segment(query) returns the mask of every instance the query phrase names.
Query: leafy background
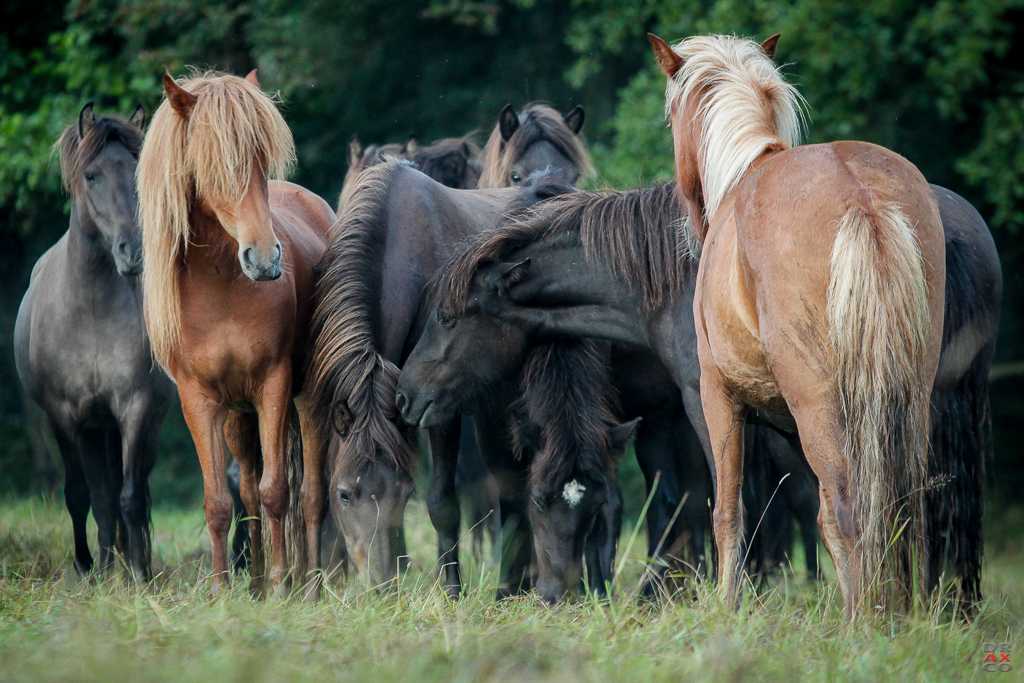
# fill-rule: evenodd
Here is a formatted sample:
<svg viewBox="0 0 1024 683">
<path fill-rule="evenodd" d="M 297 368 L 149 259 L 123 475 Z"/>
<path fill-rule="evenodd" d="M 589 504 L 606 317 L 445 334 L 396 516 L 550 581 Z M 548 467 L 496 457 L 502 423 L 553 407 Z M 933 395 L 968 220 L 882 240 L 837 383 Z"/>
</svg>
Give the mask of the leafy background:
<svg viewBox="0 0 1024 683">
<path fill-rule="evenodd" d="M 160 101 L 159 76 L 166 70 L 179 75 L 189 66 L 243 73 L 258 67 L 263 88 L 280 91 L 300 155 L 295 180 L 334 202 L 344 174 L 346 141 L 355 132 L 366 142 L 400 141 L 413 134 L 423 141 L 477 130 L 482 140 L 503 104 L 545 100 L 564 110 L 581 103 L 587 108 L 586 132 L 598 169 L 589 186 L 625 188 L 671 176 L 671 141 L 662 116 L 663 80 L 653 64 L 644 34 L 649 30 L 671 40 L 697 33 L 718 32 L 763 37 L 782 32 L 778 57 L 811 106 L 810 140 L 863 139 L 890 147 L 916 163 L 930 180 L 967 196 L 989 222 L 1001 252 L 1005 279 L 1003 321 L 993 385 L 995 459 L 990 469 L 994 502 L 1019 497 L 1024 489 L 1024 400 L 1015 385 L 1023 373 L 1021 272 L 1024 244 L 1024 0 L 571 0 L 69 0 L 7 0 L 0 8 L 0 323 L 0 493 L 25 493 L 58 483 L 51 445 L 34 436 L 18 388 L 11 347 L 14 320 L 33 262 L 66 229 L 68 208 L 50 146 L 88 100 L 101 112 L 130 113 L 138 101 L 151 113 Z M 168 418 L 153 492 L 159 503 L 193 504 L 201 491 L 194 454 L 178 410 Z"/>
</svg>

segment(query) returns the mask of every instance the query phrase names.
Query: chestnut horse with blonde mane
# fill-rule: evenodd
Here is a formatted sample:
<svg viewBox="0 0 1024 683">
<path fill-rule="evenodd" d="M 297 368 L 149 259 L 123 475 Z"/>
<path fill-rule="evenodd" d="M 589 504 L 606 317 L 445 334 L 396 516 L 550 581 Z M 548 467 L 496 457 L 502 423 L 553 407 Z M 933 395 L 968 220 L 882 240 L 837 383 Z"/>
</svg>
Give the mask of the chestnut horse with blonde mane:
<svg viewBox="0 0 1024 683">
<path fill-rule="evenodd" d="M 744 423 L 750 406 L 796 425 L 808 461 L 820 482 L 819 528 L 837 571 L 848 620 L 877 605 L 890 612 L 908 607 L 926 568 L 923 501 L 927 472 L 930 396 L 941 347 L 945 270 L 944 235 L 934 194 L 917 168 L 894 152 L 864 142 L 842 142 L 796 147 L 802 127 L 801 96 L 783 78 L 773 61 L 777 35 L 761 44 L 731 36 L 692 36 L 673 47 L 650 35 L 658 63 L 667 77 L 666 110 L 673 132 L 677 180 L 688 211 L 689 242 L 702 248 L 694 306 L 701 374 L 701 396 L 717 473 L 714 519 L 720 584 L 731 602 L 737 595 L 744 521 L 741 497 Z"/>
<path fill-rule="evenodd" d="M 212 543 L 214 596 L 228 579 L 227 540 L 233 509 L 224 474 L 228 458 L 224 439 L 241 466 L 241 495 L 250 514 L 266 510 L 272 542 L 270 586 L 280 590 L 286 573 L 284 521 L 290 498 L 287 462 L 289 432 L 295 433 L 293 400 L 302 385 L 303 351 L 312 308 L 315 266 L 323 254 L 334 213 L 323 199 L 299 186 L 270 178 L 284 177 L 295 159 L 292 136 L 274 101 L 260 90 L 254 70 L 246 78 L 210 73 L 176 82 L 169 74 L 162 79 L 166 97 L 154 118 L 140 156 L 138 182 L 143 229 L 145 314 L 154 354 L 178 385 L 183 412 L 197 448 L 204 477 L 204 509 Z M 304 457 L 311 457 L 319 447 L 305 402 L 296 398 Z M 253 588 L 261 590 L 263 570 L 261 524 L 258 518 L 251 524 Z M 308 551 L 312 568 L 318 565 L 320 521 L 307 519 Z M 302 490 L 304 500 L 325 492 Z"/>
</svg>

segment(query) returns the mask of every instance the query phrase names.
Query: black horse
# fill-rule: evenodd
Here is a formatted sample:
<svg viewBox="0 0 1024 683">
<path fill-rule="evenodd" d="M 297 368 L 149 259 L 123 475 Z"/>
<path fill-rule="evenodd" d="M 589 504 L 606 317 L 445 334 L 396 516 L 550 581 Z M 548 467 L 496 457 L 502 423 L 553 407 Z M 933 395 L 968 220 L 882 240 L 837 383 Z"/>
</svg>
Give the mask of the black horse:
<svg viewBox="0 0 1024 683">
<path fill-rule="evenodd" d="M 151 557 L 149 476 L 156 456 L 158 434 L 175 388 L 153 361 L 143 319 L 138 276 L 142 270 L 140 231 L 136 217 L 135 169 L 142 142 L 143 110 L 139 107 L 129 122 L 113 116 L 95 118 L 91 102 L 82 109 L 77 123 L 66 130 L 58 143 L 64 185 L 72 195 L 70 229 L 38 260 L 19 311 L 15 331 L 15 357 L 19 376 L 29 398 L 46 412 L 65 465 L 65 500 L 73 522 L 76 565 L 83 573 L 94 566 L 86 535 L 86 521 L 90 506 L 97 523 L 101 569 L 110 569 L 116 551 L 122 552 L 136 578 L 149 578 Z"/>
<path fill-rule="evenodd" d="M 314 323 L 309 384 L 323 423 L 334 427 L 326 436 L 329 505 L 360 571 L 376 585 L 394 578 L 405 549 L 402 531 L 404 509 L 412 488 L 416 446 L 415 433 L 402 422 L 393 400 L 399 371 L 427 319 L 420 309 L 426 284 L 460 241 L 493 225 L 511 199 L 522 195 L 518 189 L 462 191 L 444 187 L 400 161 L 390 161 L 363 172 L 335 228 L 323 261 Z M 503 562 L 510 585 L 521 586 L 529 570 L 530 550 L 521 531 L 527 517 L 521 498 L 507 495 L 520 473 L 504 470 L 499 463 L 512 462 L 507 411 L 516 387 L 510 386 L 508 396 L 477 407 L 474 415 L 480 452 L 498 485 L 500 517 L 508 532 L 502 542 L 515 551 Z M 428 510 L 439 535 L 439 550 L 446 589 L 454 596 L 461 590 L 457 545 L 462 521 L 454 481 L 461 434 L 461 420 L 457 417 L 428 431 L 432 466 Z"/>
<path fill-rule="evenodd" d="M 710 452 L 700 401 L 692 302 L 696 263 L 680 257 L 679 223 L 655 219 L 666 202 L 675 202 L 675 187 L 668 186 L 624 193 L 583 193 L 560 196 L 476 239 L 448 265 L 439 285 L 439 307 L 424 333 L 424 346 L 411 356 L 399 392 L 404 416 L 414 425 L 426 420 L 448 399 L 434 385 L 418 386 L 411 369 L 428 357 L 438 367 L 466 329 L 483 325 L 500 326 L 506 338 L 533 344 L 562 336 L 596 337 L 649 349 L 663 362 L 679 391 L 706 453 Z M 937 450 L 930 462 L 937 479 L 928 506 L 933 581 L 946 561 L 954 568 L 966 601 L 977 598 L 981 552 L 980 518 L 985 426 L 988 412 L 986 390 L 980 388 L 988 371 L 998 323 L 1001 276 L 988 228 L 966 202 L 949 191 L 934 187 L 947 236 L 947 262 L 962 261 L 966 266 L 947 269 L 947 288 L 955 293 L 946 304 L 944 343 L 933 404 L 937 406 L 931 442 L 963 444 L 962 448 Z M 781 430 L 794 432 L 793 424 L 776 416 L 761 415 Z M 943 390 L 958 400 L 943 400 Z"/>
</svg>

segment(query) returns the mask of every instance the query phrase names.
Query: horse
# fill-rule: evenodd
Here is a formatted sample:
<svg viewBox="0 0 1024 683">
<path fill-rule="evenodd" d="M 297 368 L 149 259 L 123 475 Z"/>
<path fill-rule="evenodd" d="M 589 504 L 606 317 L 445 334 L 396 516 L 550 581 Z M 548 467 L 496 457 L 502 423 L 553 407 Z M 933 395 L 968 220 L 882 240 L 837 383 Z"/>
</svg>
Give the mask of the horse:
<svg viewBox="0 0 1024 683">
<path fill-rule="evenodd" d="M 586 118 L 583 106 L 577 106 L 563 117 L 552 108 L 539 104 L 530 104 L 518 115 L 509 103 L 499 112 L 498 122 L 489 137 L 484 149 L 484 163 L 478 186 L 484 188 L 517 186 L 525 182 L 536 170 L 547 169 L 550 175 L 559 177 L 570 185 L 576 184 L 580 177 L 590 173 L 592 168 L 586 146 L 579 135 Z"/>
<path fill-rule="evenodd" d="M 339 214 L 347 202 L 359 174 L 367 168 L 383 163 L 389 156 L 411 161 L 422 172 L 441 184 L 457 189 L 476 189 L 482 170 L 477 158 L 480 152 L 471 134 L 462 137 L 437 140 L 427 147 L 421 147 L 415 139 L 411 138 L 402 145 L 394 144 L 363 146 L 358 137 L 354 134 L 349 142 L 348 155 L 348 168 L 344 181 L 338 209 Z"/>
<path fill-rule="evenodd" d="M 469 193 L 449 190 L 392 160 L 361 173 L 332 233 L 332 241 L 323 260 L 312 337 L 310 389 L 324 425 L 330 425 L 326 458 L 330 510 L 350 546 L 359 550 L 356 566 L 374 585 L 384 585 L 396 577 L 402 546 L 404 508 L 413 487 L 411 475 L 415 444 L 393 401 L 399 366 L 417 339 L 427 312 L 419 309 L 425 285 L 460 240 L 491 225 L 517 191 L 494 189 Z M 430 430 L 429 440 L 432 465 L 428 508 L 439 537 L 439 554 L 446 593 L 455 598 L 461 591 L 457 546 L 461 521 L 454 481 L 461 428 L 451 423 Z M 506 484 L 499 483 L 500 510 L 500 519 L 511 523 L 505 574 L 515 591 L 523 587 L 530 560 L 529 548 L 513 529 L 525 519 L 524 503 L 511 493 L 520 474 L 507 471 L 505 463 L 513 462 L 506 432 L 507 404 L 481 407 L 475 418 L 477 442 L 491 472 L 498 471 Z M 584 148 L 560 117 L 555 116 L 563 136 L 574 140 L 572 168 L 558 167 L 575 178 L 590 166 Z M 518 145 L 503 152 L 523 174 L 539 171 L 515 156 L 532 148 Z M 548 164 L 547 155 L 533 155 L 535 162 Z M 569 119 L 582 125 L 581 115 Z"/>
<path fill-rule="evenodd" d="M 651 349 L 669 369 L 707 452 L 709 446 L 698 389 L 701 375 L 695 356 L 693 317 L 689 314 L 695 280 L 686 273 L 697 263 L 677 258 L 682 242 L 674 227 L 660 225 L 656 231 L 639 217 L 627 219 L 603 206 L 609 195 L 584 193 L 551 199 L 531 219 L 515 222 L 482 236 L 457 256 L 439 281 L 439 314 L 457 320 L 468 312 L 496 317 L 533 339 L 544 340 L 561 335 L 598 337 Z M 977 267 L 954 274 L 970 281 L 948 285 L 966 293 L 982 292 L 986 295 L 954 304 L 976 314 L 969 328 L 986 350 L 994 339 L 999 301 L 997 288 L 990 284 L 999 280 L 998 261 L 990 257 L 992 238 L 976 213 L 963 211 L 963 200 L 947 190 L 932 185 L 947 236 L 947 261 L 954 260 L 956 251 L 981 250 L 987 257 L 973 260 Z M 983 358 L 984 350 L 973 357 L 971 345 L 943 357 L 940 371 L 956 378 L 966 371 L 965 359 Z M 977 482 L 968 483 L 959 504 L 963 513 L 933 526 L 948 529 L 951 522 L 962 523 L 981 506 L 981 498 L 969 493 Z M 965 426 L 943 420 L 936 428 L 983 435 L 983 422 Z M 763 417 L 792 433 L 794 428 L 770 413 Z M 957 525 L 949 535 L 961 539 L 974 529 Z M 976 394 L 960 394 L 965 406 L 977 400 Z M 972 447 L 963 457 L 976 457 L 980 445 Z M 410 395 L 409 412 L 416 415 L 416 400 Z M 946 330 L 951 339 L 959 334 L 956 325 Z"/>
<path fill-rule="evenodd" d="M 28 398 L 45 412 L 65 465 L 64 497 L 74 530 L 75 564 L 80 573 L 94 568 L 85 528 L 90 506 L 98 527 L 99 567 L 107 571 L 114 563 L 114 551 L 122 552 L 135 579 L 149 579 L 151 563 L 149 476 L 156 458 L 159 430 L 175 389 L 161 369 L 153 367 L 143 316 L 138 278 L 142 263 L 134 177 L 143 138 L 144 113 L 140 105 L 129 121 L 113 116 L 96 117 L 91 102 L 82 108 L 77 123 L 66 129 L 57 144 L 64 188 L 72 195 L 69 230 L 36 263 L 16 321 L 14 343 L 17 372 Z"/>
<path fill-rule="evenodd" d="M 917 168 L 890 150 L 857 141 L 798 146 L 802 124 L 800 95 L 782 77 L 773 60 L 777 35 L 762 44 L 730 36 L 698 36 L 672 47 L 652 35 L 656 60 L 667 77 L 666 110 L 673 132 L 677 179 L 688 213 L 687 233 L 702 247 L 694 312 L 698 325 L 702 401 L 718 470 L 715 523 L 720 581 L 726 601 L 736 600 L 744 511 L 740 500 L 745 412 L 751 406 L 796 422 L 805 454 L 821 485 L 821 534 L 836 567 L 847 621 L 861 617 L 869 603 L 890 612 L 908 606 L 921 582 L 925 545 L 924 499 L 929 444 L 929 400 L 941 350 L 945 276 L 944 237 L 935 195 Z"/>
<path fill-rule="evenodd" d="M 285 515 L 295 548 L 295 579 L 304 580 L 301 564 L 307 553 L 309 567 L 318 567 L 320 519 L 309 516 L 316 507 L 306 501 L 326 494 L 311 487 L 316 478 L 301 478 L 305 542 L 296 494 L 303 465 L 297 458 L 319 460 L 318 430 L 301 390 L 316 265 L 322 255 L 334 214 L 324 200 L 297 185 L 280 181 L 295 160 L 292 137 L 273 100 L 261 91 L 254 71 L 244 78 L 212 72 L 177 81 L 166 73 L 162 81 L 166 97 L 154 117 L 140 156 L 138 182 L 143 232 L 145 315 L 155 358 L 177 383 L 185 418 L 197 449 L 204 478 L 204 510 L 212 544 L 214 596 L 228 580 L 227 543 L 232 504 L 225 480 L 227 445 L 241 467 L 241 495 L 248 511 L 266 510 L 271 538 L 270 588 L 282 592 L 286 575 Z M 261 519 L 251 519 L 252 590 L 262 591 L 264 568 Z"/>
</svg>

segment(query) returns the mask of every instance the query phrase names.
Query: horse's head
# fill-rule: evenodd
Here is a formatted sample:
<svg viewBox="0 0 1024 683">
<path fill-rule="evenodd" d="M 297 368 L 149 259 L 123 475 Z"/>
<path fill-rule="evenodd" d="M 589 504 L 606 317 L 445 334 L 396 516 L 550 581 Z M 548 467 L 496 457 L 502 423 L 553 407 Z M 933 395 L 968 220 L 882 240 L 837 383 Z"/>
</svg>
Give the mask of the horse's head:
<svg viewBox="0 0 1024 683">
<path fill-rule="evenodd" d="M 272 101 L 261 92 L 254 69 L 244 80 L 229 75 L 207 83 L 195 93 L 179 86 L 170 75 L 164 75 L 163 84 L 167 99 L 174 111 L 188 125 L 189 143 L 186 154 L 195 182 L 195 210 L 209 219 L 216 220 L 238 245 L 237 255 L 243 273 L 254 281 L 274 280 L 282 275 L 282 250 L 272 226 L 268 181 L 274 167 L 290 165 L 293 154 L 291 136 Z M 203 121 L 193 121 L 198 115 Z"/>
<path fill-rule="evenodd" d="M 634 435 L 638 420 L 618 426 L 614 417 L 618 401 L 609 371 L 608 343 L 589 340 L 561 339 L 532 348 L 521 374 L 521 396 L 512 406 L 514 447 L 520 458 L 530 463 L 527 485 L 528 510 L 534 537 L 538 592 L 547 602 L 558 602 L 576 590 L 582 575 L 584 546 L 591 534 L 601 529 L 613 548 L 618 530 L 595 524 L 606 512 L 606 507 L 617 502 L 618 467 L 627 445 Z M 601 567 L 590 566 L 592 578 L 605 576 Z M 603 541 L 593 537 L 590 542 L 600 545 Z M 612 552 L 606 555 L 610 565 Z"/>
<path fill-rule="evenodd" d="M 471 410 L 472 406 L 488 395 L 490 391 L 510 379 L 514 379 L 523 362 L 528 343 L 525 333 L 519 328 L 488 315 L 479 308 L 472 308 L 460 319 L 439 317 L 436 309 L 432 312 L 420 338 L 403 367 L 396 394 L 396 404 L 407 423 L 424 428 L 444 424 Z"/>
<path fill-rule="evenodd" d="M 517 446 L 525 456 L 532 459 L 527 492 L 537 574 L 536 591 L 548 603 L 559 602 L 576 591 L 582 576 L 585 544 L 609 542 L 613 548 L 619 529 L 612 527 L 604 532 L 612 536 L 605 540 L 593 538 L 599 517 L 606 515 L 608 506 L 615 504 L 613 487 L 617 486 L 617 470 L 628 445 L 634 436 L 639 418 L 621 425 L 597 420 L 583 426 L 576 425 L 556 431 L 554 424 L 541 425 L 521 416 L 513 423 Z M 577 407 L 563 397 L 558 397 L 563 406 Z M 599 571 L 599 567 L 589 567 L 591 574 Z M 595 413 L 594 406 L 589 406 L 591 417 Z"/>
<path fill-rule="evenodd" d="M 480 187 L 504 187 L 521 185 L 535 172 L 544 170 L 557 175 L 567 184 L 576 184 L 580 177 L 591 170 L 589 155 L 580 134 L 585 118 L 583 107 L 579 105 L 563 117 L 555 110 L 543 105 L 532 105 L 517 114 L 510 103 L 501 110 L 498 123 L 492 132 L 485 149 L 485 165 L 480 182 Z"/>
<path fill-rule="evenodd" d="M 797 144 L 803 124 L 800 107 L 803 98 L 783 80 L 773 60 L 779 36 L 773 35 L 760 44 L 733 36 L 697 36 L 685 40 L 673 47 L 657 36 L 648 33 L 657 63 L 667 79 L 665 112 L 673 133 L 676 177 L 687 211 L 688 239 L 703 243 L 708 227 L 708 222 L 730 188 L 763 152 Z"/>
<path fill-rule="evenodd" d="M 135 174 L 143 135 L 144 113 L 140 105 L 129 121 L 114 117 L 95 118 L 93 106 L 90 102 L 81 109 L 77 124 L 66 130 L 59 143 L 63 182 L 72 195 L 78 222 L 88 238 L 96 240 L 104 251 L 110 252 L 118 273 L 125 276 L 137 276 L 142 271 L 141 234 L 137 218 L 138 201 L 135 184 Z"/>
<path fill-rule="evenodd" d="M 384 587 L 394 581 L 407 560 L 403 526 L 405 508 L 415 487 L 411 472 L 415 433 L 389 419 L 358 424 L 346 403 L 338 403 L 334 409 L 327 457 L 329 476 L 328 496 L 330 512 L 344 536 L 348 552 L 359 574 L 371 586 Z"/>
</svg>

